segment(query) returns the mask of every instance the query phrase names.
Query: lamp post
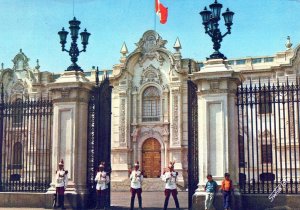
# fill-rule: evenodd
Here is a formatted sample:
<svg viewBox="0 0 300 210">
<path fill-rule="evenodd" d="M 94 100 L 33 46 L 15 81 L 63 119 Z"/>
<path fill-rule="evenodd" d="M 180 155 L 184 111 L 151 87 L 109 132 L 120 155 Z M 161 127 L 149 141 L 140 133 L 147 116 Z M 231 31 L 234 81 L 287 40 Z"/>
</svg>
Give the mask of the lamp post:
<svg viewBox="0 0 300 210">
<path fill-rule="evenodd" d="M 88 45 L 88 41 L 89 37 L 91 34 L 87 32 L 86 28 L 83 33 L 82 31 L 80 34 L 81 38 L 81 42 L 83 46 L 83 48 L 80 52 L 77 45 L 78 33 L 80 28 L 79 26 L 81 22 L 74 17 L 73 20 L 68 21 L 70 25 L 69 30 L 70 28 L 72 42 L 69 50 L 66 50 L 65 47 L 67 36 L 69 32 L 65 31 L 63 27 L 61 31 L 58 32 L 58 33 L 60 37 L 60 42 L 62 47 L 62 51 L 64 51 L 68 52 L 71 58 L 72 64 L 68 67 L 66 71 L 84 71 L 77 64 L 79 54 L 86 51 L 86 46 Z"/>
<path fill-rule="evenodd" d="M 227 27 L 227 31 L 226 33 L 222 35 L 221 30 L 220 32 L 218 21 L 219 23 L 220 17 L 221 9 L 223 6 L 215 0 L 215 2 L 208 7 L 212 10 L 207 10 L 206 6 L 203 11 L 199 13 L 202 17 L 203 24 L 205 29 L 205 33 L 207 33 L 212 39 L 213 45 L 213 49 L 216 51 L 212 54 L 211 54 L 209 59 L 226 59 L 226 58 L 223 54 L 219 52 L 220 46 L 221 48 L 221 43 L 223 39 L 226 35 L 231 33 L 231 29 L 232 21 L 234 13 L 227 8 L 227 9 L 222 15 L 224 18 L 225 24 Z"/>
</svg>

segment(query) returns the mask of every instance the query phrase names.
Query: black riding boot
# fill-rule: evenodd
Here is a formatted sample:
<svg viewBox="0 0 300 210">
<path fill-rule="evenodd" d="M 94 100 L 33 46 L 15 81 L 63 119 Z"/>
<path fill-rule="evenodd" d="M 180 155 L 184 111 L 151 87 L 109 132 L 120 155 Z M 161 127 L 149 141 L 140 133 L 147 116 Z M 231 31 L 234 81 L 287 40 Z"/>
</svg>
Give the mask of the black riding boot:
<svg viewBox="0 0 300 210">
<path fill-rule="evenodd" d="M 176 209 L 180 209 L 179 204 L 178 198 L 179 197 L 175 196 L 173 197 L 175 202 L 176 208 Z"/>
<path fill-rule="evenodd" d="M 131 196 L 130 210 L 133 210 L 134 208 L 134 204 L 135 196 Z"/>
<path fill-rule="evenodd" d="M 142 197 L 140 196 L 138 196 L 139 209 L 142 209 Z"/>
<path fill-rule="evenodd" d="M 168 206 L 169 198 L 171 196 L 166 196 L 165 199 L 164 206 L 164 210 L 166 210 Z"/>
<path fill-rule="evenodd" d="M 64 195 L 62 195 L 61 198 L 61 206 L 60 204 L 61 208 L 62 209 L 66 209 L 64 206 Z"/>
</svg>

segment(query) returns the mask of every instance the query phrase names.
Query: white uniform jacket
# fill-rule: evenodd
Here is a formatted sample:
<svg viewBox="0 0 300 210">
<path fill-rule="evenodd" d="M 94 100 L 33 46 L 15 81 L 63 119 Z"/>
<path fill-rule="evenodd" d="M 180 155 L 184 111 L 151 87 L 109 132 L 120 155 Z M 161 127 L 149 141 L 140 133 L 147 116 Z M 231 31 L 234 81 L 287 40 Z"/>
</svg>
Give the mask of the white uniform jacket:
<svg viewBox="0 0 300 210">
<path fill-rule="evenodd" d="M 174 172 L 165 172 L 165 173 L 162 178 L 164 182 L 165 181 L 166 182 L 165 187 L 165 189 L 169 189 L 174 190 L 172 189 L 177 189 L 176 182 L 178 173 L 173 171 Z"/>
<path fill-rule="evenodd" d="M 57 170 L 56 175 L 56 181 L 55 186 L 58 187 L 64 187 L 66 188 L 68 184 L 68 178 L 67 174 L 68 172 L 64 170 Z"/>
<path fill-rule="evenodd" d="M 131 183 L 131 188 L 136 189 L 137 189 L 141 188 L 141 184 L 143 180 L 143 176 L 140 170 L 133 170 L 131 173 L 130 177 Z"/>
<path fill-rule="evenodd" d="M 108 184 L 110 181 L 109 175 L 104 171 L 100 172 L 101 171 L 97 172 L 97 174 L 95 178 L 96 183 L 97 181 L 96 190 L 104 190 L 108 188 Z"/>
</svg>

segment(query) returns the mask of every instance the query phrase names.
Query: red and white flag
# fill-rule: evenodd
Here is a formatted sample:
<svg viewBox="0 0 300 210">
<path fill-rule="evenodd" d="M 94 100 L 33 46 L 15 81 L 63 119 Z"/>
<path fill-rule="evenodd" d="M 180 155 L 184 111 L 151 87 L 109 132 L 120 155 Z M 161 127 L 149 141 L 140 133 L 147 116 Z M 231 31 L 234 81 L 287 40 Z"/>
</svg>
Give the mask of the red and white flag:
<svg viewBox="0 0 300 210">
<path fill-rule="evenodd" d="M 164 7 L 164 5 L 160 3 L 160 0 L 155 0 L 155 11 L 158 16 L 160 19 L 160 23 L 165 24 L 167 22 L 168 12 L 168 8 Z"/>
</svg>

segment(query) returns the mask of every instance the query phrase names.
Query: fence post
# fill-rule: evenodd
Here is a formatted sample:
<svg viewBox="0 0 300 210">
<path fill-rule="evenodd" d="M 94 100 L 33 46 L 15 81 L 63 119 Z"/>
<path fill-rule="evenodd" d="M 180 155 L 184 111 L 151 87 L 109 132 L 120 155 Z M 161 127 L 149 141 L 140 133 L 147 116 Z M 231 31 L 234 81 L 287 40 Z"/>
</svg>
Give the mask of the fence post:
<svg viewBox="0 0 300 210">
<path fill-rule="evenodd" d="M 4 91 L 3 82 L 1 85 L 1 92 L 0 109 L 0 192 L 2 192 L 2 153 L 3 151 L 2 152 L 3 136 L 3 123 L 4 115 L 3 117 L 4 101 Z"/>
<path fill-rule="evenodd" d="M 88 104 L 93 84 L 86 79 L 83 72 L 67 71 L 53 83 L 49 84 L 49 89 L 51 93 L 53 101 L 53 127 L 52 132 L 53 136 L 52 145 L 52 181 L 51 186 L 48 191 L 49 194 L 55 194 L 55 173 L 57 169 L 59 160 L 64 158 L 65 170 L 68 170 L 69 183 L 65 193 L 67 196 L 66 205 L 69 205 L 73 207 L 84 208 L 87 192 L 86 186 L 87 154 L 87 133 L 88 113 Z"/>
<path fill-rule="evenodd" d="M 224 173 L 227 172 L 231 174 L 231 178 L 235 186 L 237 186 L 238 178 L 238 143 L 236 95 L 237 87 L 243 79 L 241 74 L 230 68 L 224 60 L 220 59 L 216 59 L 212 60 L 208 60 L 199 72 L 194 72 L 191 77 L 192 81 L 198 86 L 198 135 L 199 181 L 198 188 L 193 199 L 193 209 L 199 209 L 204 207 L 205 194 L 204 189 L 207 174 L 212 174 L 213 178 L 220 185 L 224 177 Z M 217 209 L 221 208 L 219 200 L 216 207 Z M 237 205 L 234 209 L 240 209 Z"/>
</svg>

